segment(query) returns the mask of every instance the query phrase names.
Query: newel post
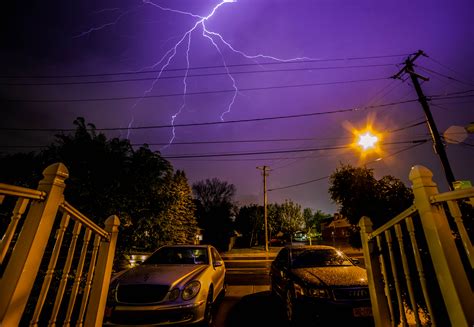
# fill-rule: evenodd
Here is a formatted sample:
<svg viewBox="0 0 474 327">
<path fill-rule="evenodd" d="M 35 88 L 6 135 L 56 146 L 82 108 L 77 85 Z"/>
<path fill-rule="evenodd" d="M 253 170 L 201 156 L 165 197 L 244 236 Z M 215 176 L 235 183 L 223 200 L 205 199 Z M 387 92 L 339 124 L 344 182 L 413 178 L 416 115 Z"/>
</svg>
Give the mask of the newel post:
<svg viewBox="0 0 474 327">
<path fill-rule="evenodd" d="M 63 193 L 65 186 L 64 180 L 68 178 L 68 171 L 65 165 L 61 163 L 56 163 L 47 167 L 43 172 L 44 177 L 39 183 L 38 190 L 43 191 L 47 194 L 46 200 L 42 201 L 37 200 L 32 202 L 21 231 L 14 248 L 9 262 L 0 281 L 0 326 L 18 326 L 25 307 L 40 265 L 51 231 L 59 206 L 63 201 Z"/>
<path fill-rule="evenodd" d="M 378 259 L 374 252 L 375 245 L 373 240 L 369 238 L 372 231 L 372 227 L 373 225 L 369 217 L 364 216 L 360 219 L 359 223 L 361 239 L 365 264 L 365 267 L 367 272 L 369 291 L 375 324 L 377 327 L 384 326 L 391 326 L 390 317 L 386 297 L 384 291 L 383 277 Z"/>
<path fill-rule="evenodd" d="M 433 174 L 430 170 L 422 166 L 414 166 L 411 170 L 409 177 L 413 184 L 414 202 L 419 213 L 424 233 L 432 260 L 436 275 L 452 326 L 472 326 L 474 323 L 474 311 L 472 307 L 474 300 L 473 293 L 453 238 L 444 210 L 441 205 L 433 205 L 430 201 L 431 196 L 438 194 L 438 190 L 436 184 L 432 179 Z"/>
<path fill-rule="evenodd" d="M 102 326 L 103 319 L 106 303 L 108 290 L 110 282 L 115 251 L 118 234 L 118 230 L 120 223 L 118 216 L 112 215 L 105 222 L 105 230 L 110 234 L 110 241 L 102 240 L 100 244 L 96 268 L 93 279 L 91 293 L 84 324 L 86 326 Z"/>
</svg>

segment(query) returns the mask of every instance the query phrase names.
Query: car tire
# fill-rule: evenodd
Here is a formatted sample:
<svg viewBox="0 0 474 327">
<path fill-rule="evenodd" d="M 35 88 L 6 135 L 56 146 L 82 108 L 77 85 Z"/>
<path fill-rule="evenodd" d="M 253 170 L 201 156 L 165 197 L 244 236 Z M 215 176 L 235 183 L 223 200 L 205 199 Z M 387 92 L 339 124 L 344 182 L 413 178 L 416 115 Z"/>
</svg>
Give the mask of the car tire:
<svg viewBox="0 0 474 327">
<path fill-rule="evenodd" d="M 210 327 L 212 327 L 214 322 L 213 319 L 213 292 L 212 287 L 209 291 L 206 302 L 205 307 L 204 317 L 203 326 Z"/>
</svg>

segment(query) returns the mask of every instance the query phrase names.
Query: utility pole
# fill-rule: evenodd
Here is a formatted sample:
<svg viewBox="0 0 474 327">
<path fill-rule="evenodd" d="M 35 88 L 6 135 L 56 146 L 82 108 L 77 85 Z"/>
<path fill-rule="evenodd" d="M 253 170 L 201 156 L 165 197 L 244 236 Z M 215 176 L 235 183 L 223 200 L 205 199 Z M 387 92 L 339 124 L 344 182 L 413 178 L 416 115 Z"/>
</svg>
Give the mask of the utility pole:
<svg viewBox="0 0 474 327">
<path fill-rule="evenodd" d="M 268 242 L 268 231 L 267 210 L 267 193 L 266 178 L 268 175 L 267 170 L 268 172 L 269 167 L 264 165 L 265 166 L 256 167 L 257 169 L 262 170 L 263 180 L 264 201 L 264 222 L 265 242 L 265 251 L 267 252 L 269 251 Z"/>
<path fill-rule="evenodd" d="M 405 62 L 405 66 L 395 75 L 392 78 L 398 79 L 404 73 L 409 74 L 418 97 L 418 99 L 424 111 L 428 126 L 433 142 L 435 153 L 439 156 L 450 190 L 454 190 L 454 186 L 455 178 L 451 168 L 449 162 L 444 145 L 442 141 L 429 107 L 427 99 L 422 90 L 418 78 L 428 82 L 429 79 L 420 75 L 415 72 L 413 63 L 420 55 L 427 56 L 421 49 L 411 58 L 407 58 Z"/>
</svg>

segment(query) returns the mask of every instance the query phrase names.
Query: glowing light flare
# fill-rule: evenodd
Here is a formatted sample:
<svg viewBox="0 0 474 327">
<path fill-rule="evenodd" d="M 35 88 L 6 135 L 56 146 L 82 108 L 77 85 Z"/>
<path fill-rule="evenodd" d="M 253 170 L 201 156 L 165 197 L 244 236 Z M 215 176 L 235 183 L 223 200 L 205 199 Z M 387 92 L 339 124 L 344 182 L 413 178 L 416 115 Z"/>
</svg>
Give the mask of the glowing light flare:
<svg viewBox="0 0 474 327">
<path fill-rule="evenodd" d="M 379 138 L 371 133 L 371 132 L 368 131 L 364 133 L 359 135 L 357 144 L 363 148 L 363 150 L 367 150 L 373 148 L 375 148 L 377 141 L 378 143 Z"/>
<path fill-rule="evenodd" d="M 360 154 L 359 163 L 365 162 L 365 158 L 369 155 L 375 154 L 377 156 L 375 160 L 380 161 L 384 156 L 383 151 L 380 146 L 383 137 L 382 133 L 376 131 L 374 127 L 375 115 L 371 114 L 366 119 L 365 127 L 359 128 L 355 127 L 352 123 L 345 121 L 342 126 L 353 135 L 353 142 L 350 147 Z"/>
</svg>

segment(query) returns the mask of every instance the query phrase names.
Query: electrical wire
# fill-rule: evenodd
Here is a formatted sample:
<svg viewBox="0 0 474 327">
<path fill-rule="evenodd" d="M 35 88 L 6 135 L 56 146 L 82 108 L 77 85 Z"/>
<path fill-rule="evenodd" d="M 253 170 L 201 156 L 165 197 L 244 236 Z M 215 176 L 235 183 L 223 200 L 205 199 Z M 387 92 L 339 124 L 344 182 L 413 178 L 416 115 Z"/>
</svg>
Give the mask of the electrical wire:
<svg viewBox="0 0 474 327">
<path fill-rule="evenodd" d="M 3 98 L 1 101 L 13 103 L 69 103 L 92 102 L 117 101 L 130 100 L 135 100 L 152 99 L 172 97 L 180 96 L 181 97 L 185 94 L 181 93 L 170 93 L 168 94 L 152 95 L 132 96 L 116 97 L 94 98 L 59 99 L 39 99 Z M 310 83 L 290 85 L 270 86 L 265 87 L 243 88 L 239 88 L 239 92 L 251 91 L 270 90 L 279 89 L 298 88 L 319 86 L 356 83 L 378 81 L 388 79 L 385 77 L 380 77 L 378 78 L 374 78 L 354 80 L 340 81 L 330 82 Z M 184 95 L 189 96 L 211 94 L 230 93 L 234 93 L 236 89 L 228 89 L 226 90 L 200 91 L 196 92 L 189 92 Z"/>
<path fill-rule="evenodd" d="M 268 189 L 268 192 L 285 189 L 296 187 L 327 179 L 331 176 L 329 175 L 322 177 L 302 182 L 285 186 L 276 188 Z M 380 158 L 371 162 L 367 163 L 367 164 L 379 161 L 398 154 L 409 150 L 421 145 L 427 142 L 429 140 L 424 140 L 424 142 L 422 142 L 412 145 L 394 153 L 388 155 L 381 159 Z"/>
<path fill-rule="evenodd" d="M 393 55 L 383 55 L 360 57 L 352 57 L 342 58 L 324 59 L 304 60 L 288 62 L 274 62 L 256 63 L 234 64 L 207 66 L 167 69 L 162 72 L 187 71 L 207 69 L 226 68 L 256 66 L 279 65 L 289 65 L 322 62 L 328 62 L 364 60 L 377 59 L 400 57 L 410 55 L 408 54 L 397 54 Z M 88 74 L 53 75 L 27 75 L 23 76 L 7 75 L 0 75 L 0 78 L 29 79 L 39 79 L 62 78 L 75 78 L 98 77 L 113 76 L 158 73 L 162 70 L 140 70 L 138 71 L 130 71 L 106 73 Z"/>
<path fill-rule="evenodd" d="M 162 157 L 166 159 L 189 158 L 197 158 L 220 157 L 239 156 L 260 155 L 273 154 L 292 153 L 311 152 L 315 151 L 332 150 L 347 149 L 351 147 L 350 145 L 345 145 L 341 146 L 332 146 L 316 148 L 294 149 L 285 150 L 263 151 L 245 152 L 223 153 L 201 154 L 179 155 L 163 155 Z M 422 139 L 420 140 L 414 140 L 391 142 L 383 143 L 380 145 L 392 145 L 396 144 L 417 143 L 424 143 L 429 139 Z"/>
<path fill-rule="evenodd" d="M 159 80 L 183 78 L 209 77 L 212 76 L 251 74 L 272 73 L 288 72 L 307 71 L 320 70 L 343 69 L 363 68 L 374 67 L 383 67 L 392 66 L 395 64 L 376 64 L 372 65 L 343 66 L 331 67 L 310 67 L 300 68 L 284 69 L 262 70 L 227 72 L 182 75 L 168 76 L 161 76 Z M 7 82 L 0 82 L 0 85 L 7 86 L 59 86 L 79 85 L 125 83 L 131 82 L 152 81 L 158 80 L 157 77 L 148 77 L 144 78 L 121 79 L 113 80 L 103 80 L 62 82 L 13 82 L 15 83 Z"/>
<path fill-rule="evenodd" d="M 429 73 L 434 74 L 452 81 L 465 85 L 474 86 L 474 83 L 469 83 L 455 78 L 451 76 L 446 75 L 423 66 L 417 65 L 417 67 L 418 67 L 422 70 Z"/>
<path fill-rule="evenodd" d="M 342 113 L 387 107 L 414 102 L 418 100 L 412 99 L 413 100 L 408 100 L 382 104 L 356 108 L 338 109 L 330 111 L 315 112 L 304 114 L 300 114 L 268 117 L 236 120 L 195 123 L 167 125 L 154 125 L 146 126 L 124 127 L 93 128 L 98 131 L 136 130 L 151 129 L 172 128 L 198 126 L 203 126 L 227 124 L 242 123 L 261 121 L 275 120 L 295 118 L 299 118 L 332 114 Z M 69 132 L 77 130 L 75 129 L 47 128 L 26 128 L 4 127 L 0 127 L 0 131 L 23 131 L 46 132 Z"/>
<path fill-rule="evenodd" d="M 465 78 L 464 74 L 461 73 L 444 64 L 430 56 L 429 55 L 428 59 L 442 67 L 448 70 L 449 70 L 454 73 Z M 470 80 L 466 78 L 466 80 L 470 85 L 474 85 L 474 81 Z"/>
</svg>

